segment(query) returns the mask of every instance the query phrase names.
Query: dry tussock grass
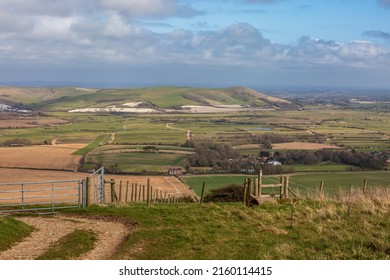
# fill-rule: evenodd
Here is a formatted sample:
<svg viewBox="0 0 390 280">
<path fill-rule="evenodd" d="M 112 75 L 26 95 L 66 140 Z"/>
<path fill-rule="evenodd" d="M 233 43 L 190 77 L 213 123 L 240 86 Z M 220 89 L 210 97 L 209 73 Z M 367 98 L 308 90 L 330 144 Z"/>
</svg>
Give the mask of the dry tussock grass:
<svg viewBox="0 0 390 280">
<path fill-rule="evenodd" d="M 343 203 L 347 209 L 351 206 L 359 207 L 364 213 L 369 214 L 383 214 L 389 211 L 390 207 L 390 188 L 377 187 L 369 190 L 365 192 L 361 189 L 353 189 L 346 191 L 340 193 L 336 198 L 336 200 Z"/>
</svg>

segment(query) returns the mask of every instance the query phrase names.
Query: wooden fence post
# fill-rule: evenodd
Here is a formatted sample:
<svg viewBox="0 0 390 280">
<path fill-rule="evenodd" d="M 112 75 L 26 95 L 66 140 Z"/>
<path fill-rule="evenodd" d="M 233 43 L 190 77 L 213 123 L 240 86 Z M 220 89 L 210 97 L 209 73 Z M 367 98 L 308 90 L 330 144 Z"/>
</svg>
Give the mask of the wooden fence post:
<svg viewBox="0 0 390 280">
<path fill-rule="evenodd" d="M 86 177 L 86 187 L 85 191 L 86 199 L 86 207 L 90 206 L 90 177 Z"/>
<path fill-rule="evenodd" d="M 150 180 L 148 177 L 147 182 L 147 206 L 150 206 Z"/>
<path fill-rule="evenodd" d="M 247 180 L 245 177 L 244 181 L 244 185 L 243 183 L 244 187 L 244 196 L 243 201 L 244 205 L 247 205 L 247 190 L 248 192 L 247 187 Z"/>
<path fill-rule="evenodd" d="M 321 181 L 319 190 L 320 194 L 320 196 L 323 196 L 324 194 L 324 181 Z"/>
<path fill-rule="evenodd" d="M 206 182 L 203 182 L 201 193 L 200 202 L 200 204 L 202 204 L 204 199 L 205 183 Z"/>
<path fill-rule="evenodd" d="M 286 191 L 284 191 L 286 199 L 287 198 L 289 198 L 289 177 L 287 176 L 285 177 L 284 186 L 284 190 Z"/>
<path fill-rule="evenodd" d="M 137 201 L 138 191 L 137 193 L 138 190 L 137 185 L 135 185 L 134 190 L 134 199 L 135 203 Z"/>
<path fill-rule="evenodd" d="M 262 185 L 263 173 L 261 169 L 259 172 L 258 181 L 259 197 L 261 197 L 262 193 Z"/>
<path fill-rule="evenodd" d="M 131 202 L 134 202 L 134 197 L 135 189 L 136 185 L 133 183 L 132 182 L 131 191 L 131 196 L 130 194 L 131 200 L 130 198 Z"/>
<path fill-rule="evenodd" d="M 280 189 L 280 199 L 283 199 L 285 197 L 284 190 L 284 183 L 285 185 L 284 180 L 285 179 L 282 175 L 280 178 L 280 186 L 281 184 Z"/>
<path fill-rule="evenodd" d="M 368 180 L 366 179 L 364 179 L 363 186 L 363 193 L 366 194 L 367 192 Z"/>
<path fill-rule="evenodd" d="M 112 178 L 110 182 L 111 188 L 111 201 L 112 203 L 116 201 L 117 201 L 117 196 L 115 190 L 115 180 L 113 179 Z"/>
<path fill-rule="evenodd" d="M 128 202 L 128 195 L 129 185 L 129 181 L 127 181 L 126 184 L 125 201 L 126 205 Z"/>
<path fill-rule="evenodd" d="M 121 204 L 122 200 L 122 180 L 120 180 L 119 189 L 119 201 Z"/>
<path fill-rule="evenodd" d="M 252 190 L 252 179 L 249 179 L 247 183 L 248 184 L 247 191 L 246 205 L 249 207 L 250 205 Z"/>
</svg>

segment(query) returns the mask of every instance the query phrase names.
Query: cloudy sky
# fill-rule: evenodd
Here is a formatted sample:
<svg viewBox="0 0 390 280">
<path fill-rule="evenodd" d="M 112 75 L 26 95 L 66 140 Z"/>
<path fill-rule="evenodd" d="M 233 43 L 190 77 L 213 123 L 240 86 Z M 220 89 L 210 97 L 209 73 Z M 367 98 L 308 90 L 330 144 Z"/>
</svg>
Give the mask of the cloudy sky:
<svg viewBox="0 0 390 280">
<path fill-rule="evenodd" d="M 316 87 L 390 88 L 390 0 L 193 0 L 0 0 L 0 83 L 27 82 L 91 85 L 168 85 L 229 86 L 238 85 L 256 87 Z"/>
</svg>

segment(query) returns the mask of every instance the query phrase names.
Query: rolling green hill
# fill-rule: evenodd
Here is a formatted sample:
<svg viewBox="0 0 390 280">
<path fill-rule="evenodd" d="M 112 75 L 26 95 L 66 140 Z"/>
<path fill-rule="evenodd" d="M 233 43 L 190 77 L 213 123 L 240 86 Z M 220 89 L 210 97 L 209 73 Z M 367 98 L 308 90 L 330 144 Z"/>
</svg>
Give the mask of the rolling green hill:
<svg viewBox="0 0 390 280">
<path fill-rule="evenodd" d="M 143 88 L 119 89 L 96 89 L 74 88 L 30 88 L 0 87 L 0 103 L 23 106 L 34 109 L 54 111 L 76 109 L 88 107 L 102 107 L 112 105 L 120 105 L 127 102 L 145 102 L 160 108 L 173 108 L 186 105 L 248 105 L 259 107 L 276 104 L 289 104 L 289 101 L 269 96 L 248 88 L 240 87 L 221 89 L 192 88 L 180 87 L 165 87 Z"/>
</svg>

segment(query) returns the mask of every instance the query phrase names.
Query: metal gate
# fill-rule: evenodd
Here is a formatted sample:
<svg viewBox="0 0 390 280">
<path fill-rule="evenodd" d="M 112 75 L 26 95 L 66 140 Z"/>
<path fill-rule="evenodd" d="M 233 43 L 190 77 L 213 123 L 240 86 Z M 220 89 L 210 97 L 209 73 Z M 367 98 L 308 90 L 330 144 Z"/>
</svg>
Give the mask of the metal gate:
<svg viewBox="0 0 390 280">
<path fill-rule="evenodd" d="M 104 167 L 102 167 L 96 171 L 86 178 L 85 183 L 85 195 L 83 195 L 83 207 L 88 206 L 91 204 L 105 204 L 105 188 L 104 171 Z"/>
<path fill-rule="evenodd" d="M 83 184 L 83 180 L 65 180 L 61 181 L 28 182 L 0 184 L 0 213 L 22 212 L 27 211 L 52 212 L 52 213 L 59 209 L 70 208 L 76 208 L 81 207 Z"/>
<path fill-rule="evenodd" d="M 81 180 L 70 180 L 54 181 L 32 182 L 6 183 L 0 184 L 0 213 L 7 213 L 31 211 L 53 213 L 57 210 L 68 208 L 78 208 L 85 207 L 91 204 L 105 204 L 104 166 L 86 178 Z"/>
</svg>

